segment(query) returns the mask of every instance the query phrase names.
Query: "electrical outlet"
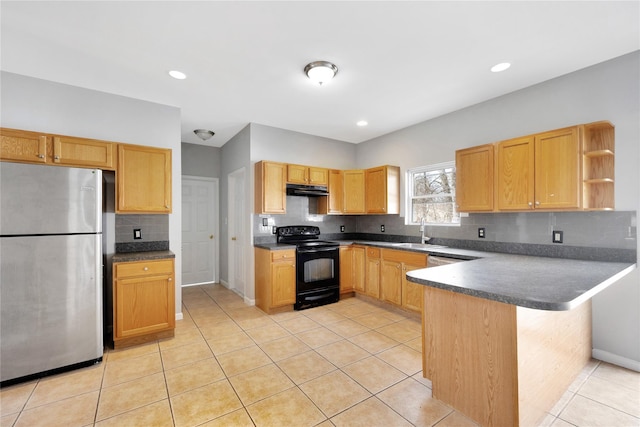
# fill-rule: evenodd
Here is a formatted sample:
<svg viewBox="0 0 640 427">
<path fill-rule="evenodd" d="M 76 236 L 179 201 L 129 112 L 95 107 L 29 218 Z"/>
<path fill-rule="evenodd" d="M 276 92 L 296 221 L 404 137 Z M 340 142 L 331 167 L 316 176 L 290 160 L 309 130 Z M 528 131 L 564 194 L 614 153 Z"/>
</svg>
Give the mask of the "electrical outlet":
<svg viewBox="0 0 640 427">
<path fill-rule="evenodd" d="M 552 242 L 555 243 L 563 243 L 563 232 L 561 231 L 555 231 L 555 229 L 552 233 Z"/>
<path fill-rule="evenodd" d="M 268 226 L 268 218 L 262 218 L 262 226 L 266 226 L 264 227 Z"/>
<path fill-rule="evenodd" d="M 340 227 L 340 232 L 345 232 L 345 227 L 346 226 L 342 225 Z"/>
<path fill-rule="evenodd" d="M 385 232 L 385 226 L 383 225 L 381 225 L 380 230 L 381 232 Z"/>
<path fill-rule="evenodd" d="M 277 230 L 277 227 L 276 226 L 272 226 L 272 234 L 276 234 Z"/>
<path fill-rule="evenodd" d="M 485 228 L 478 228 L 478 238 L 485 238 Z"/>
<path fill-rule="evenodd" d="M 141 233 L 141 229 L 134 229 L 134 239 L 137 240 L 142 238 Z"/>
</svg>

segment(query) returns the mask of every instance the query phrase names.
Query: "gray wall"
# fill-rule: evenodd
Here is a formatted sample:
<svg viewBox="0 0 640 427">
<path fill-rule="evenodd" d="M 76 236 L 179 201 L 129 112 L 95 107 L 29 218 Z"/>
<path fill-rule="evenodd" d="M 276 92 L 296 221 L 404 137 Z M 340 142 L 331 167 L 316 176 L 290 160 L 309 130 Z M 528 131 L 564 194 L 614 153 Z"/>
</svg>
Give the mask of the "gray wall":
<svg viewBox="0 0 640 427">
<path fill-rule="evenodd" d="M 169 217 L 169 231 L 170 249 L 176 254 L 176 313 L 181 317 L 181 177 L 180 112 L 178 108 L 28 77 L 6 72 L 0 72 L 2 87 L 0 98 L 1 115 L 0 124 L 4 127 L 53 133 L 133 144 L 152 146 L 172 149 L 172 188 L 173 212 Z"/>
<path fill-rule="evenodd" d="M 535 242 L 541 233 L 547 234 L 548 223 L 560 218 L 572 232 L 564 235 L 568 243 L 615 247 L 620 245 L 634 247 L 640 252 L 639 240 L 620 240 L 620 232 L 636 223 L 636 216 L 640 206 L 640 52 L 636 52 L 437 118 L 436 118 L 357 145 L 358 167 L 368 167 L 386 163 L 398 164 L 403 172 L 412 167 L 454 160 L 454 151 L 458 149 L 582 123 L 609 119 L 615 126 L 616 138 L 615 156 L 616 168 L 616 210 L 630 212 L 621 223 L 616 224 L 617 214 L 601 213 L 539 214 L 535 213 L 475 215 L 465 218 L 461 231 L 473 236 L 476 222 L 488 225 L 488 239 L 522 239 L 526 242 Z M 640 369 L 640 275 L 637 269 L 593 299 L 593 336 L 594 356 Z M 435 237 L 452 233 L 446 227 L 430 227 L 429 233 Z M 613 234 L 605 233 L 609 226 L 619 228 Z M 374 224 L 363 229 L 378 227 Z"/>
<path fill-rule="evenodd" d="M 182 157 L 182 175 L 215 178 L 220 178 L 220 170 L 221 148 L 195 144 L 185 143 L 181 143 Z"/>
</svg>

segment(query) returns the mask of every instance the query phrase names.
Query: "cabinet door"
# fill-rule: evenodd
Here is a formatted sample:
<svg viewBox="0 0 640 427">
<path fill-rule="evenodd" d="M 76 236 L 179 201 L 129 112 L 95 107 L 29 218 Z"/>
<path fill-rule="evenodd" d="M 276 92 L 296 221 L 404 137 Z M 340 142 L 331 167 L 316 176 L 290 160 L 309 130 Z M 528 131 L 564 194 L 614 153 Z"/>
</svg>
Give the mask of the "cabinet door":
<svg viewBox="0 0 640 427">
<path fill-rule="evenodd" d="M 415 266 L 403 264 L 402 281 L 402 306 L 407 309 L 418 312 L 422 312 L 423 302 L 423 290 L 424 286 L 411 282 L 406 279 L 406 274 L 410 271 L 418 269 L 425 268 L 425 266 Z"/>
<path fill-rule="evenodd" d="M 171 213 L 171 150 L 151 147 L 120 144 L 118 148 L 118 166 L 116 174 L 117 186 L 117 213 Z"/>
<path fill-rule="evenodd" d="M 378 168 L 367 169 L 365 172 L 365 193 L 366 213 L 387 213 L 386 206 L 386 196 L 387 190 L 386 169 L 383 167 L 376 167 Z"/>
<path fill-rule="evenodd" d="M 116 144 L 109 142 L 70 137 L 62 136 L 53 136 L 53 163 L 61 165 L 70 166 L 93 167 L 103 169 L 114 169 L 115 165 L 114 158 L 114 148 Z"/>
<path fill-rule="evenodd" d="M 364 170 L 346 170 L 344 173 L 344 212 L 350 214 L 360 214 L 365 213 L 365 177 Z"/>
<path fill-rule="evenodd" d="M 276 307 L 295 303 L 295 259 L 286 259 L 274 261 L 271 266 L 272 302 L 271 306 Z"/>
<path fill-rule="evenodd" d="M 376 248 L 367 248 L 366 253 L 366 262 L 365 285 L 365 293 L 378 299 L 380 298 L 380 273 L 381 269 L 380 260 L 380 250 Z"/>
<path fill-rule="evenodd" d="M 533 209 L 534 205 L 534 138 L 530 136 L 501 142 L 497 144 L 497 204 L 499 210 L 522 210 Z"/>
<path fill-rule="evenodd" d="M 171 329 L 175 327 L 175 297 L 172 274 L 158 274 L 144 277 L 117 279 L 115 283 L 115 297 L 114 301 L 115 311 L 115 338 L 119 339 L 142 335 Z"/>
<path fill-rule="evenodd" d="M 256 163 L 255 170 L 255 206 L 254 206 L 256 213 L 261 213 L 282 214 L 286 213 L 286 187 L 287 165 L 282 163 L 268 162 L 261 161 Z"/>
<path fill-rule="evenodd" d="M 310 167 L 308 169 L 308 183 L 312 185 L 328 185 L 328 169 L 324 168 Z"/>
<path fill-rule="evenodd" d="M 343 213 L 344 207 L 344 179 L 343 172 L 339 170 L 328 170 L 328 185 L 329 197 L 319 199 L 318 202 L 319 211 L 323 213 L 332 214 L 339 214 Z"/>
<path fill-rule="evenodd" d="M 340 273 L 340 293 L 352 292 L 354 289 L 354 282 L 353 259 L 353 249 L 350 247 L 340 247 L 339 251 Z"/>
<path fill-rule="evenodd" d="M 356 292 L 365 292 L 365 278 L 366 274 L 365 272 L 366 266 L 365 258 L 366 260 L 365 252 L 365 248 L 360 246 L 355 246 L 352 248 L 353 272 L 353 276 L 354 288 Z"/>
<path fill-rule="evenodd" d="M 390 302 L 397 305 L 401 305 L 402 301 L 402 264 L 394 261 L 382 260 L 381 267 L 380 298 L 381 300 Z"/>
<path fill-rule="evenodd" d="M 288 164 L 287 167 L 287 182 L 291 183 L 304 184 L 308 184 L 308 167 L 300 165 Z"/>
<path fill-rule="evenodd" d="M 494 207 L 494 147 L 490 144 L 456 151 L 456 198 L 457 208 L 459 212 L 482 211 L 491 211 Z"/>
<path fill-rule="evenodd" d="M 47 145 L 50 141 L 48 136 L 32 132 L 9 129 L 0 129 L 0 159 L 32 163 L 47 163 Z"/>
<path fill-rule="evenodd" d="M 535 135 L 535 208 L 544 209 L 575 209 L 580 207 L 581 161 L 580 144 L 577 126 Z"/>
</svg>

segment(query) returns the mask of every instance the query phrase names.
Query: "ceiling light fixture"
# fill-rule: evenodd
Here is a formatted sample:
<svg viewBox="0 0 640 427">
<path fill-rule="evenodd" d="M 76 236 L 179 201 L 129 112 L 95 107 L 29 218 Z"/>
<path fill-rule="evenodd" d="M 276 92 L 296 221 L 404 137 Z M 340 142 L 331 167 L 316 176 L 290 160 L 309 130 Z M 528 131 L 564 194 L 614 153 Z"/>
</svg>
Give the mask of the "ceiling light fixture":
<svg viewBox="0 0 640 427">
<path fill-rule="evenodd" d="M 180 80 L 186 79 L 187 75 L 182 72 L 176 70 L 172 70 L 168 72 L 169 75 L 174 78 Z"/>
<path fill-rule="evenodd" d="M 197 129 L 193 131 L 198 137 L 204 141 L 205 141 L 211 138 L 215 133 L 212 131 L 204 129 Z"/>
<path fill-rule="evenodd" d="M 491 71 L 495 73 L 503 71 L 509 68 L 510 68 L 511 64 L 507 62 L 503 62 L 495 65 L 492 67 L 491 66 Z"/>
<path fill-rule="evenodd" d="M 305 73 L 311 81 L 319 85 L 323 85 L 329 81 L 337 74 L 338 70 L 337 66 L 327 61 L 315 61 L 308 64 L 303 68 Z"/>
<path fill-rule="evenodd" d="M 368 125 L 368 122 L 365 120 L 361 120 L 357 122 L 356 125 L 360 127 L 363 127 Z"/>
</svg>

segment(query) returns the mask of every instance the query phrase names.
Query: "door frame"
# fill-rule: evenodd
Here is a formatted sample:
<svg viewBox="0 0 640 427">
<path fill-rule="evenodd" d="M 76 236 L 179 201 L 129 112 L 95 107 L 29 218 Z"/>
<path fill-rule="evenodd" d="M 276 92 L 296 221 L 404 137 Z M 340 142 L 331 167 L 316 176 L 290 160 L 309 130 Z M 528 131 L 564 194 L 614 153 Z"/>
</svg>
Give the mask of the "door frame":
<svg viewBox="0 0 640 427">
<path fill-rule="evenodd" d="M 227 175 L 228 197 L 227 245 L 228 251 L 228 288 L 246 299 L 246 292 L 247 280 L 246 267 L 243 271 L 242 284 L 242 289 L 238 289 L 238 280 L 236 280 L 235 272 L 236 254 L 239 251 L 246 254 L 246 244 L 244 240 L 248 231 L 245 219 L 246 213 L 246 168 L 242 167 L 232 172 Z M 241 245 L 236 250 L 232 249 L 231 235 L 236 225 L 240 225 L 244 231 L 243 238 L 236 240 L 234 245 Z M 241 195 L 237 195 L 235 191 L 236 185 L 236 180 L 241 177 L 243 183 Z M 240 199 L 241 205 L 240 212 L 235 212 L 235 201 Z"/>
<path fill-rule="evenodd" d="M 198 176 L 182 175 L 181 185 L 185 180 L 209 182 L 213 184 L 213 190 L 212 199 L 214 216 L 213 223 L 214 244 L 213 277 L 213 283 L 220 283 L 220 270 L 219 266 L 220 252 L 219 238 L 220 234 L 219 227 L 219 218 L 220 214 L 219 203 L 219 179 L 215 178 Z M 196 286 L 203 283 L 194 283 L 192 284 L 183 285 L 180 287 Z"/>
</svg>

